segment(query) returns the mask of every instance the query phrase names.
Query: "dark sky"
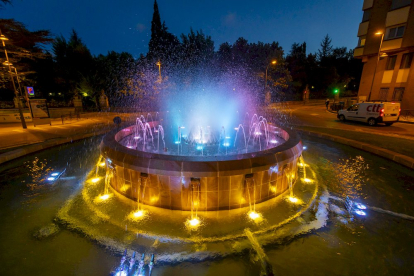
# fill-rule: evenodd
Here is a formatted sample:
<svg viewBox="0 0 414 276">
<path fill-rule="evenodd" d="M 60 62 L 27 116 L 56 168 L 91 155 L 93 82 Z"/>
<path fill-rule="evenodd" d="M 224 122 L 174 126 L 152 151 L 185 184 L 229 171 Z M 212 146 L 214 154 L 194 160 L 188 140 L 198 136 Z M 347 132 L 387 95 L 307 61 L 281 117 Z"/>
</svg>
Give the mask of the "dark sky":
<svg viewBox="0 0 414 276">
<path fill-rule="evenodd" d="M 215 43 L 216 48 L 224 42 L 234 43 L 238 37 L 243 37 L 250 42 L 267 42 L 278 41 L 287 54 L 293 42 L 307 42 L 308 52 L 316 52 L 324 35 L 329 34 L 335 47 L 344 46 L 353 49 L 357 43 L 357 30 L 362 17 L 362 0 L 264 0 L 260 1 L 236 0 L 211 0 L 207 1 L 193 0 L 158 0 L 161 18 L 165 21 L 169 31 L 178 36 L 182 33 L 188 33 L 191 27 L 195 30 L 202 29 L 206 35 L 210 35 Z M 93 54 L 105 54 L 111 50 L 119 52 L 124 51 L 129 52 L 136 57 L 141 53 L 147 53 L 154 0 L 14 0 L 12 6 L 8 5 L 0 13 L 0 18 L 13 18 L 24 23 L 30 30 L 43 29 L 48 29 L 55 35 L 63 35 L 68 38 L 72 28 L 76 30 Z"/>
</svg>

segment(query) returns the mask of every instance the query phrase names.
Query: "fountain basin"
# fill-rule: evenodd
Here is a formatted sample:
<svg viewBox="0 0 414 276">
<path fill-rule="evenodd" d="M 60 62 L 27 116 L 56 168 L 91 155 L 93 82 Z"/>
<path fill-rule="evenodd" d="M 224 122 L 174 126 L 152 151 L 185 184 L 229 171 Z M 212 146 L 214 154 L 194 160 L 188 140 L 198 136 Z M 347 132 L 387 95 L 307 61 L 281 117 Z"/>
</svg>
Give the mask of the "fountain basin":
<svg viewBox="0 0 414 276">
<path fill-rule="evenodd" d="M 294 183 L 297 173 L 297 164 L 302 152 L 302 143 L 298 135 L 293 131 L 269 125 L 269 131 L 286 141 L 279 146 L 257 152 L 241 153 L 236 155 L 204 156 L 169 155 L 127 148 L 119 143 L 122 138 L 132 134 L 135 126 L 131 126 L 121 130 L 108 133 L 103 139 L 100 146 L 101 153 L 106 161 L 107 173 L 111 175 L 109 183 L 111 187 L 124 196 L 133 200 L 149 205 L 168 209 L 189 211 L 195 205 L 198 210 L 203 211 L 222 210 L 240 208 L 271 199 L 286 191 L 289 187 L 289 183 Z M 196 201 L 193 194 L 197 194 Z"/>
</svg>

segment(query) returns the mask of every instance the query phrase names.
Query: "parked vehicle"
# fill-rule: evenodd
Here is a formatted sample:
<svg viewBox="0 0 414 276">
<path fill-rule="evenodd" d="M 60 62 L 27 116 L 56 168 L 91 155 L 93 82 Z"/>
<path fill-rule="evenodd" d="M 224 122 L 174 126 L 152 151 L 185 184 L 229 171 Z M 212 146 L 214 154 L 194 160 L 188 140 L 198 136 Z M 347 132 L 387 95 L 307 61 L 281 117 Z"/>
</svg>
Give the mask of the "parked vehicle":
<svg viewBox="0 0 414 276">
<path fill-rule="evenodd" d="M 398 120 L 401 111 L 400 107 L 400 103 L 390 102 L 365 102 L 363 103 L 358 103 L 351 106 L 347 109 L 343 109 L 338 111 L 337 118 L 342 121 L 346 121 L 347 120 L 365 122 L 372 126 L 373 126 L 379 123 L 385 123 L 388 127 Z"/>
</svg>

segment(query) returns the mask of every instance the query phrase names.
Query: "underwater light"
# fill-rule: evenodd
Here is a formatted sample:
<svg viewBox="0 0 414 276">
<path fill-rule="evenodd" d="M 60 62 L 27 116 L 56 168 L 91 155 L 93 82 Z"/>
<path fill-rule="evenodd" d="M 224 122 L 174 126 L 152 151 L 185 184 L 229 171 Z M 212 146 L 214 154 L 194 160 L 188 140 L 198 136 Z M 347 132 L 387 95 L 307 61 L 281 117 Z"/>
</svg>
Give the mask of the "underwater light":
<svg viewBox="0 0 414 276">
<path fill-rule="evenodd" d="M 231 139 L 231 137 L 229 136 L 224 137 L 227 139 Z"/>
<path fill-rule="evenodd" d="M 289 201 L 291 201 L 293 203 L 297 203 L 298 201 L 298 199 L 294 197 L 288 197 Z"/>
<path fill-rule="evenodd" d="M 99 166 L 104 167 L 106 165 L 105 162 L 101 162 L 99 165 Z"/>
<path fill-rule="evenodd" d="M 253 133 L 256 135 L 261 135 L 262 133 L 257 131 Z"/>
<path fill-rule="evenodd" d="M 180 144 L 180 141 L 175 141 L 175 144 Z"/>
<path fill-rule="evenodd" d="M 364 205 L 360 203 L 355 203 L 355 207 L 359 209 L 364 210 L 368 208 Z"/>
<path fill-rule="evenodd" d="M 367 214 L 363 211 L 359 210 L 355 210 L 355 212 L 356 214 L 361 216 L 365 216 Z"/>
<path fill-rule="evenodd" d="M 57 172 L 53 173 L 52 172 L 51 176 L 58 176 L 60 174 Z"/>
<path fill-rule="evenodd" d="M 90 180 L 92 181 L 90 182 L 94 183 L 98 182 L 100 179 L 101 178 L 97 177 Z"/>
<path fill-rule="evenodd" d="M 276 140 L 270 140 L 270 143 L 273 144 L 277 144 L 279 142 Z"/>
<path fill-rule="evenodd" d="M 47 180 L 50 181 L 54 181 L 55 179 L 55 177 L 48 177 Z"/>
<path fill-rule="evenodd" d="M 139 210 L 133 214 L 135 218 L 136 217 L 139 218 L 137 217 L 142 217 L 144 214 L 145 213 L 141 210 Z"/>
<path fill-rule="evenodd" d="M 248 216 L 249 214 L 249 216 L 252 220 L 256 220 L 256 219 L 260 218 L 260 214 L 254 211 L 250 211 L 252 212 L 249 212 Z"/>
<path fill-rule="evenodd" d="M 188 221 L 188 222 L 191 227 L 196 227 L 200 224 L 200 220 L 198 218 L 194 218 Z"/>
<path fill-rule="evenodd" d="M 233 128 L 237 131 L 240 129 L 237 127 Z"/>
<path fill-rule="evenodd" d="M 140 136 L 135 136 L 134 139 L 136 140 L 140 139 Z"/>
<path fill-rule="evenodd" d="M 228 147 L 230 146 L 230 143 L 227 142 L 223 144 L 223 146 Z"/>
<path fill-rule="evenodd" d="M 196 149 L 198 150 L 202 150 L 204 148 L 201 146 L 197 146 Z"/>
<path fill-rule="evenodd" d="M 103 200 L 107 200 L 109 198 L 109 194 L 105 194 L 99 197 L 101 198 L 99 199 Z"/>
</svg>

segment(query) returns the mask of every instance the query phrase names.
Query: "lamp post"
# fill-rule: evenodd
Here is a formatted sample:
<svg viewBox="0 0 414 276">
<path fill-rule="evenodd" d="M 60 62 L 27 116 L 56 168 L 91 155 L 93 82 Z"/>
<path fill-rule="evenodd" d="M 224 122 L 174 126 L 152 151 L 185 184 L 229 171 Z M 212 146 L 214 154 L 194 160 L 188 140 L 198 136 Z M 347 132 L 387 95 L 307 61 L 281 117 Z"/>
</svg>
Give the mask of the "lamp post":
<svg viewBox="0 0 414 276">
<path fill-rule="evenodd" d="M 25 121 L 21 104 L 20 97 L 15 85 L 11 68 L 12 64 L 9 60 L 8 55 L 6 48 L 5 43 L 8 39 L 2 34 L 0 29 L 0 39 L 2 42 L 3 47 L 4 49 L 6 60 L 3 64 L 8 67 L 10 75 L 14 90 L 15 94 L 15 98 L 16 97 L 18 101 L 18 105 L 19 113 L 21 121 L 22 127 L 23 129 L 27 129 L 27 126 Z"/>
<path fill-rule="evenodd" d="M 160 82 L 162 81 L 161 70 L 161 64 L 160 59 L 156 64 L 159 68 L 159 72 Z"/>
<path fill-rule="evenodd" d="M 268 64 L 266 68 L 265 75 L 265 85 L 264 89 L 265 93 L 265 101 L 266 105 L 270 104 L 271 100 L 271 99 L 270 91 L 268 94 L 267 90 L 267 78 L 269 65 L 275 65 L 277 64 L 277 60 L 272 60 L 271 63 Z"/>
<path fill-rule="evenodd" d="M 380 58 L 382 45 L 384 37 L 384 33 L 380 31 L 374 34 L 377 35 L 381 35 L 381 40 L 378 52 L 376 65 L 375 68 L 374 73 L 370 90 L 367 101 L 369 102 L 371 97 L 372 90 L 374 83 L 376 72 L 379 61 Z"/>
</svg>

